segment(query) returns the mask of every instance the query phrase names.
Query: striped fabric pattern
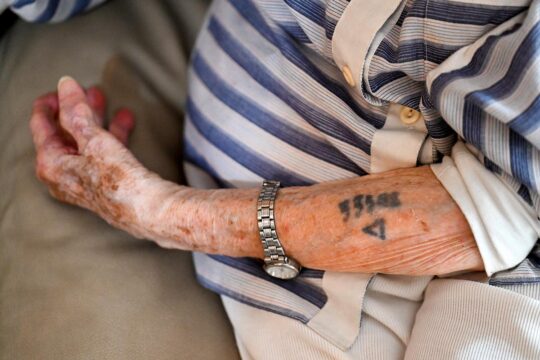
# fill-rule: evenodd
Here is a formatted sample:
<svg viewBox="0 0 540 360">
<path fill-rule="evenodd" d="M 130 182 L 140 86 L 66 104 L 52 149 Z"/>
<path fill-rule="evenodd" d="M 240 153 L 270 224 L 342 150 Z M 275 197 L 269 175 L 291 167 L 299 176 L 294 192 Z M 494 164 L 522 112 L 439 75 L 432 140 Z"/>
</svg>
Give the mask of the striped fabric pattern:
<svg viewBox="0 0 540 360">
<path fill-rule="evenodd" d="M 303 271 L 296 281 L 282 281 L 272 278 L 265 273 L 258 261 L 251 259 L 235 259 L 222 256 L 209 256 L 201 254 L 194 254 L 197 264 L 197 278 L 202 285 L 220 293 L 252 306 L 290 317 L 300 321 L 305 324 L 323 307 L 327 300 L 326 296 L 321 287 L 322 272 L 313 270 Z M 267 294 L 273 294 L 273 299 L 268 299 Z"/>
<path fill-rule="evenodd" d="M 429 100 L 425 98 L 425 84 L 427 73 L 436 68 L 457 50 L 473 43 L 484 34 L 516 15 L 524 12 L 526 5 L 523 1 L 508 1 L 506 6 L 494 6 L 452 2 L 444 0 L 422 0 L 420 1 L 408 1 L 398 21 L 382 42 L 374 55 L 369 71 L 369 80 L 366 85 L 366 96 L 374 96 L 378 99 L 405 104 L 414 108 L 421 108 L 431 137 L 439 152 L 448 155 L 456 137 L 455 132 L 441 116 L 438 111 L 432 111 Z"/>
<path fill-rule="evenodd" d="M 258 186 L 264 178 L 278 180 L 285 186 L 305 185 L 369 174 L 372 162 L 371 147 L 374 134 L 384 126 L 391 102 L 421 110 L 433 147 L 433 162 L 448 154 L 459 136 L 477 149 L 480 161 L 512 189 L 540 215 L 540 55 L 540 0 L 405 0 L 402 12 L 375 48 L 363 72 L 361 92 L 348 86 L 332 58 L 332 39 L 336 26 L 348 4 L 348 0 L 214 0 L 193 55 L 189 78 L 190 90 L 186 108 L 185 149 L 186 162 L 203 170 L 222 187 L 236 188 Z M 324 272 L 306 269 L 298 279 L 286 282 L 269 278 L 255 260 L 194 254 L 199 280 L 204 286 L 249 305 L 283 315 L 307 323 L 328 300 L 321 286 Z M 28 21 L 56 23 L 95 6 L 105 0 L 7 0 L 12 10 Z M 490 279 L 490 285 L 508 287 L 540 285 L 540 254 L 538 246 L 518 267 L 495 275 Z"/>
<path fill-rule="evenodd" d="M 371 142 L 374 133 L 384 125 L 390 103 L 397 103 L 418 109 L 423 113 L 436 155 L 448 154 L 459 136 L 478 148 L 480 160 L 539 212 L 538 190 L 540 173 L 538 157 L 539 142 L 535 136 L 538 122 L 533 116 L 540 89 L 534 81 L 540 77 L 527 76 L 523 71 L 536 71 L 534 60 L 518 61 L 522 66 L 507 67 L 507 72 L 501 74 L 492 64 L 503 59 L 510 62 L 518 56 L 531 57 L 536 45 L 524 42 L 529 33 L 537 43 L 540 39 L 534 32 L 536 2 L 531 6 L 525 1 L 492 1 L 494 5 L 440 0 L 408 0 L 400 17 L 374 51 L 361 92 L 347 86 L 340 71 L 333 62 L 331 48 L 334 29 L 348 2 L 343 0 L 329 1 L 305 0 L 219 0 L 214 2 L 192 57 L 185 137 L 187 161 L 203 169 L 223 187 L 255 187 L 264 179 L 278 179 L 286 186 L 304 185 L 368 174 L 371 162 Z M 294 281 L 284 282 L 267 277 L 257 261 L 195 254 L 195 261 L 199 280 L 204 286 L 249 305 L 294 318 L 306 324 L 327 301 L 317 279 L 323 277 L 323 272 L 316 272 L 317 277 L 301 276 Z M 540 282 L 540 267 L 530 256 L 516 269 L 498 274 L 491 284 L 499 286 Z M 490 32 L 500 32 L 514 48 L 504 47 L 504 43 L 488 50 Z M 528 91 L 528 97 L 515 104 L 509 97 L 519 92 Z M 506 74 L 503 86 L 511 77 L 513 87 L 493 87 Z M 478 78 L 475 89 L 462 84 Z M 471 48 L 474 54 L 461 55 Z"/>
<path fill-rule="evenodd" d="M 63 21 L 71 17 L 88 10 L 102 3 L 107 0 L 8 0 L 8 4 L 13 12 L 17 14 L 26 21 L 39 23 L 50 22 L 54 23 Z"/>
<path fill-rule="evenodd" d="M 496 274 L 490 278 L 489 283 L 492 285 L 503 287 L 509 287 L 514 285 L 537 284 L 540 277 L 540 246 L 538 243 L 533 250 L 525 260 L 514 269 Z"/>
<path fill-rule="evenodd" d="M 537 118 L 539 107 L 538 91 L 540 87 L 540 75 L 538 65 L 540 25 L 540 3 L 534 2 L 527 15 L 518 15 L 473 45 L 460 50 L 460 54 L 471 48 L 475 51 L 466 67 L 454 68 L 450 67 L 430 81 L 431 101 L 440 112 L 445 121 L 463 137 L 481 151 L 483 155 L 498 166 L 506 173 L 511 175 L 532 192 L 537 194 L 540 189 L 540 122 Z"/>
</svg>

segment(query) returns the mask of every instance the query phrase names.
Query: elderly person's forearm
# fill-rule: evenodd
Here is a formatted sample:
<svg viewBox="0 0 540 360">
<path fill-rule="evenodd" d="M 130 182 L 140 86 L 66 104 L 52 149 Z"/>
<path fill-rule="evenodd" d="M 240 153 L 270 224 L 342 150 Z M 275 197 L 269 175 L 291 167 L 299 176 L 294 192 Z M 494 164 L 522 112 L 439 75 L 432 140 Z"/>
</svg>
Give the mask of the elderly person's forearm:
<svg viewBox="0 0 540 360">
<path fill-rule="evenodd" d="M 197 190 L 164 180 L 144 167 L 125 146 L 134 122 L 133 115 L 122 110 L 109 122 L 108 130 L 104 128 L 104 97 L 96 88 L 85 91 L 72 78 L 62 78 L 57 93 L 50 93 L 36 100 L 30 124 L 37 153 L 36 171 L 38 176 L 48 187 L 51 194 L 59 200 L 89 209 L 113 225 L 138 237 L 151 239 L 164 247 L 235 256 L 263 257 L 263 252 L 256 217 L 256 205 L 259 189 L 245 189 Z M 336 271 L 425 275 L 432 275 L 482 269 L 483 264 L 468 224 L 461 211 L 427 166 L 301 187 L 281 188 L 276 199 L 275 215 L 277 232 L 288 254 L 307 267 Z"/>
<path fill-rule="evenodd" d="M 336 271 L 422 275 L 433 275 L 472 270 L 483 270 L 482 261 L 469 226 L 461 211 L 428 167 L 401 170 L 304 187 L 281 188 L 276 201 L 276 230 L 288 254 L 307 267 Z M 147 217 L 143 228 L 153 229 L 147 236 L 168 247 L 235 256 L 263 257 L 256 216 L 256 201 L 259 189 L 235 190 L 197 190 L 170 184 L 161 196 L 157 196 L 151 211 L 154 215 Z"/>
</svg>

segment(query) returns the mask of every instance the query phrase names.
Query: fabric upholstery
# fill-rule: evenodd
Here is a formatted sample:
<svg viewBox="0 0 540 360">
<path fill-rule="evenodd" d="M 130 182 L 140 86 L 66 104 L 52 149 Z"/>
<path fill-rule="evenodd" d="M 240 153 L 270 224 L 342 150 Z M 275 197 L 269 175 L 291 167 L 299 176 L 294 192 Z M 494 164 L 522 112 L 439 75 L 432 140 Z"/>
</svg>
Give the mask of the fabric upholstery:
<svg viewBox="0 0 540 360">
<path fill-rule="evenodd" d="M 0 39 L 0 359 L 234 359 L 238 357 L 233 334 L 218 297 L 196 284 L 190 253 L 162 249 L 150 242 L 133 238 L 113 228 L 91 213 L 53 200 L 34 175 L 34 151 L 28 126 L 32 100 L 41 94 L 55 89 L 57 80 L 63 75 L 71 75 L 86 85 L 98 84 L 105 92 L 109 101 L 109 114 L 122 105 L 129 107 L 136 113 L 137 125 L 130 144 L 134 153 L 148 167 L 168 179 L 181 181 L 180 160 L 187 55 L 204 12 L 205 4 L 195 1 L 143 1 L 115 0 L 89 13 L 58 25 L 32 25 L 20 21 Z"/>
</svg>

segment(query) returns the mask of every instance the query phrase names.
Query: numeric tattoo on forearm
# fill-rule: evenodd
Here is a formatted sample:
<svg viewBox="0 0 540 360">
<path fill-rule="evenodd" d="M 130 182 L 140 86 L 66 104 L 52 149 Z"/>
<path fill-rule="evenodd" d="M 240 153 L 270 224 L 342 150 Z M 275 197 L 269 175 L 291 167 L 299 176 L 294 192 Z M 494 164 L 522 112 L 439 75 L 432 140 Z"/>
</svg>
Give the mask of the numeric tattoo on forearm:
<svg viewBox="0 0 540 360">
<path fill-rule="evenodd" d="M 390 209 L 399 208 L 401 204 L 398 192 L 386 192 L 375 195 L 371 194 L 360 194 L 340 202 L 338 207 L 343 217 L 343 221 L 347 222 L 353 214 L 356 219 L 360 217 L 364 214 L 372 215 L 377 209 Z M 377 238 L 381 240 L 386 240 L 386 224 L 385 219 L 381 217 L 378 217 L 372 222 L 361 229 L 366 234 Z"/>
<path fill-rule="evenodd" d="M 377 208 L 397 208 L 401 206 L 401 203 L 398 192 L 386 192 L 375 195 L 371 194 L 359 194 L 350 199 L 346 199 L 338 204 L 339 209 L 343 217 L 343 221 L 348 221 L 351 215 L 352 209 L 354 209 L 354 215 L 357 219 L 365 212 L 372 214 Z"/>
<path fill-rule="evenodd" d="M 372 223 L 362 228 L 362 230 L 365 234 L 376 237 L 382 240 L 386 240 L 386 224 L 384 219 L 382 218 L 378 218 Z"/>
<path fill-rule="evenodd" d="M 348 220 L 348 219 L 350 215 L 350 202 L 348 199 L 339 203 L 339 206 L 338 204 L 341 213 L 342 213 L 344 217 L 343 219 L 344 221 Z"/>
</svg>

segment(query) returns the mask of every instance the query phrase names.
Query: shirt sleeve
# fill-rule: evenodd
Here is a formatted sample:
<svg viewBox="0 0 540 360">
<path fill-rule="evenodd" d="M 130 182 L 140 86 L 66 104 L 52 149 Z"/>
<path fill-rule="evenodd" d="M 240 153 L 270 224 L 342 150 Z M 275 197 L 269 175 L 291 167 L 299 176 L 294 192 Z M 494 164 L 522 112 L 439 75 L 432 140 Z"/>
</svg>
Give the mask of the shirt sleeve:
<svg viewBox="0 0 540 360">
<path fill-rule="evenodd" d="M 9 8 L 20 17 L 26 21 L 31 22 L 42 23 L 46 22 L 55 23 L 64 21 L 76 15 L 89 10 L 105 2 L 107 0 L 0 0 L 0 11 Z"/>
<path fill-rule="evenodd" d="M 520 263 L 532 249 L 540 234 L 539 216 L 540 206 L 538 196 L 540 185 L 540 1 L 534 0 L 527 10 L 493 29 L 475 42 L 457 51 L 439 66 L 429 73 L 426 81 L 428 94 L 424 103 L 440 112 L 441 117 L 467 143 L 458 142 L 441 164 L 432 166 L 435 173 L 459 205 L 471 226 L 488 274 L 512 268 Z"/>
</svg>

